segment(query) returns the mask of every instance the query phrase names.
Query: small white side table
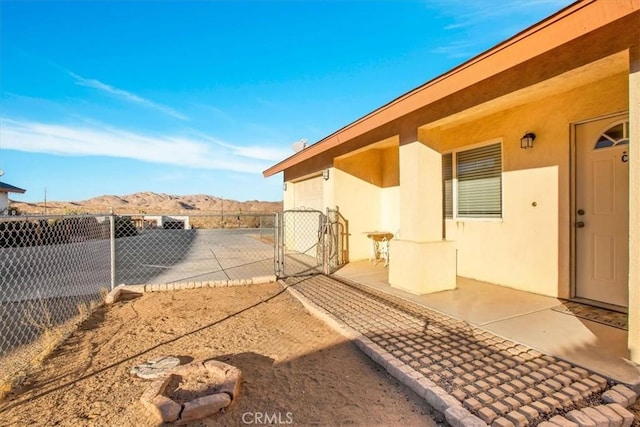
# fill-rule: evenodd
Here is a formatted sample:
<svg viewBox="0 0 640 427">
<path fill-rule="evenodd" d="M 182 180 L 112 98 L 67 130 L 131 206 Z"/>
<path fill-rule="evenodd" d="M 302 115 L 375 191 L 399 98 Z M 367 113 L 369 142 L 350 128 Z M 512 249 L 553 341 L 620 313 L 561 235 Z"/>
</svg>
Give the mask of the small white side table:
<svg viewBox="0 0 640 427">
<path fill-rule="evenodd" d="M 365 233 L 372 243 L 369 261 L 375 264 L 381 261 L 384 261 L 384 266 L 387 267 L 389 263 L 389 242 L 394 237 L 393 233 L 385 231 L 371 231 Z"/>
</svg>

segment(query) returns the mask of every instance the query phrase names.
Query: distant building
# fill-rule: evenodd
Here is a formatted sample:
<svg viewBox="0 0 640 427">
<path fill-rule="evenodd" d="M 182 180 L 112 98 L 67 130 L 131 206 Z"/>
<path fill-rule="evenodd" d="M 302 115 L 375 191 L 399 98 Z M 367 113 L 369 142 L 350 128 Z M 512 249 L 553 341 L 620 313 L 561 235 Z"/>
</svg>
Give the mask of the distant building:
<svg viewBox="0 0 640 427">
<path fill-rule="evenodd" d="M 191 229 L 189 216 L 179 216 L 171 215 L 173 216 L 161 215 L 142 215 L 138 216 L 134 215 L 131 218 L 136 228 L 140 230 L 157 228 L 172 229 Z"/>
<path fill-rule="evenodd" d="M 17 193 L 22 194 L 26 192 L 26 190 L 0 181 L 0 215 L 9 215 L 9 193 Z"/>
</svg>

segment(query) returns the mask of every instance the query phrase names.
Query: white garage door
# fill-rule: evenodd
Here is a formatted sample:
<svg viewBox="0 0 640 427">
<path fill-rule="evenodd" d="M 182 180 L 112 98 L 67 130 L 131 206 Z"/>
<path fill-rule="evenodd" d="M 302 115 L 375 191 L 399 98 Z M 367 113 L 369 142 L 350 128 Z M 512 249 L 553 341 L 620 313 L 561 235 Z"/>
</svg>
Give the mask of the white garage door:
<svg viewBox="0 0 640 427">
<path fill-rule="evenodd" d="M 324 211 L 323 194 L 323 179 L 322 176 L 320 176 L 295 183 L 295 209 L 312 209 L 322 211 Z"/>
</svg>

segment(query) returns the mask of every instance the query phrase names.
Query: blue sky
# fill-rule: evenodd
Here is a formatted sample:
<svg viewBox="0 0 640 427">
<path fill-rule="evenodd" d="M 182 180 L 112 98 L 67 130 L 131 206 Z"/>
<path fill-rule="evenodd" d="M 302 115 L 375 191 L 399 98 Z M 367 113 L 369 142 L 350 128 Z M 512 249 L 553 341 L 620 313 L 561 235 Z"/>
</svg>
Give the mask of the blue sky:
<svg viewBox="0 0 640 427">
<path fill-rule="evenodd" d="M 144 190 L 174 194 L 204 194 L 240 200 L 281 200 L 282 176 L 263 179 L 261 171 L 294 153 L 290 144 L 304 138 L 312 144 L 365 114 L 476 55 L 571 3 L 567 0 L 514 0 L 278 1 L 165 1 L 37 2 L 0 0 L 0 169 L 5 171 L 2 181 L 27 189 L 26 194 L 11 196 L 18 201 L 42 201 L 46 187 L 48 200 L 74 201 L 106 194 L 124 195 Z"/>
</svg>

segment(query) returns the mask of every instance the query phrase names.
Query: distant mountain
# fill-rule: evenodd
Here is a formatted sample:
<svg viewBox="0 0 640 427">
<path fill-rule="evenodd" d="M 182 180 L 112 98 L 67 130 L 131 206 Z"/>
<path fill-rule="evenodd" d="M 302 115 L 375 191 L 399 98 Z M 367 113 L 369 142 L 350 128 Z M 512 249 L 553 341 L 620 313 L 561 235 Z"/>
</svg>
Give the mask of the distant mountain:
<svg viewBox="0 0 640 427">
<path fill-rule="evenodd" d="M 150 192 L 141 192 L 123 196 L 105 195 L 82 201 L 66 202 L 48 201 L 45 208 L 44 203 L 31 203 L 11 201 L 11 209 L 15 209 L 22 214 L 44 214 L 46 209 L 46 214 L 71 214 L 94 213 L 108 213 L 112 209 L 116 214 L 165 213 L 219 213 L 282 212 L 282 202 L 246 201 L 242 202 L 203 194 L 181 196 Z"/>
</svg>

